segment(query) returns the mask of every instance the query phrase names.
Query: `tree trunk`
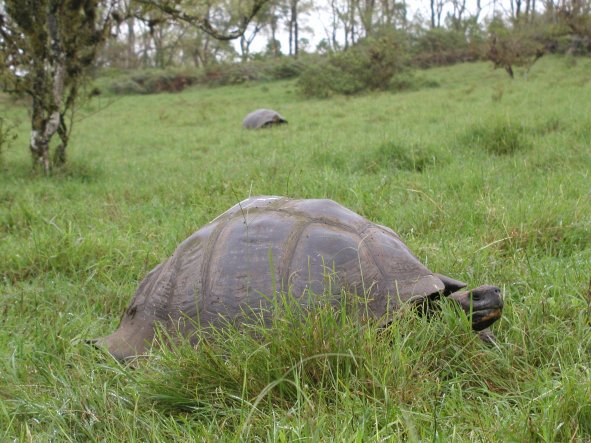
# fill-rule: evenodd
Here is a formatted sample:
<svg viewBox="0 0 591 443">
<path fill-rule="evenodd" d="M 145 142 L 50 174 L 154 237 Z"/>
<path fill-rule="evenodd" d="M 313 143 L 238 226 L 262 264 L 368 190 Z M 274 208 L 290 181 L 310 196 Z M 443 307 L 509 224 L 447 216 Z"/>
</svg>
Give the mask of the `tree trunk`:
<svg viewBox="0 0 591 443">
<path fill-rule="evenodd" d="M 243 34 L 240 38 L 241 59 L 241 62 L 244 63 L 248 60 L 249 50 L 249 46 L 246 38 Z"/>
<path fill-rule="evenodd" d="M 430 25 L 431 29 L 434 29 L 435 27 L 435 19 L 436 15 L 435 6 L 435 0 L 430 0 L 430 13 L 431 11 Z"/>
<path fill-rule="evenodd" d="M 356 14 L 355 12 L 357 8 L 358 0 L 349 0 L 349 9 L 348 13 L 349 17 L 349 31 L 350 39 L 349 43 L 346 47 L 354 45 L 356 41 Z"/>
<path fill-rule="evenodd" d="M 66 125 L 65 120 L 63 114 L 60 117 L 60 123 L 57 130 L 58 136 L 60 137 L 61 143 L 58 145 L 54 154 L 54 164 L 57 166 L 61 166 L 65 164 L 66 160 L 66 149 L 68 144 L 69 138 L 69 134 L 68 129 Z"/>
<path fill-rule="evenodd" d="M 476 11 L 474 15 L 475 22 L 478 23 L 479 18 L 482 10 L 481 1 L 482 0 L 476 0 Z"/>
<path fill-rule="evenodd" d="M 294 57 L 298 59 L 299 51 L 299 25 L 297 20 L 297 16 L 296 14 L 294 25 Z"/>
<path fill-rule="evenodd" d="M 439 28 L 441 27 L 441 18 L 443 10 L 444 2 L 443 0 L 437 0 L 437 4 L 436 19 L 436 27 Z"/>
<path fill-rule="evenodd" d="M 358 3 L 359 15 L 366 37 L 373 35 L 373 21 L 375 9 L 375 0 L 365 0 L 362 5 L 361 1 Z"/>
<path fill-rule="evenodd" d="M 272 47 L 271 49 L 273 57 L 278 57 L 278 52 L 276 36 L 277 28 L 277 20 L 274 9 L 273 8 L 272 17 L 270 22 L 271 34 Z"/>
<path fill-rule="evenodd" d="M 30 145 L 30 151 L 32 156 L 33 168 L 36 168 L 39 164 L 43 169 L 45 174 L 49 175 L 51 169 L 51 165 L 49 159 L 49 141 L 46 136 L 47 120 L 44 116 L 44 108 L 41 97 L 34 97 L 32 105 L 32 119 Z"/>
<path fill-rule="evenodd" d="M 48 32 L 50 39 L 49 55 L 46 60 L 36 60 L 34 71 L 32 115 L 32 122 L 30 146 L 34 166 L 41 164 L 46 175 L 50 174 L 52 166 L 49 156 L 49 143 L 61 124 L 67 134 L 66 125 L 60 112 L 64 87 L 65 73 L 65 55 L 60 43 L 59 37 L 58 22 L 54 13 L 50 12 L 48 16 Z M 61 156 L 64 160 L 66 145 L 61 148 Z M 49 67 L 45 67 L 43 62 L 48 62 Z"/>
<path fill-rule="evenodd" d="M 298 4 L 298 0 L 290 0 L 290 11 L 289 34 L 289 54 L 297 58 L 298 54 L 298 20 L 297 18 L 298 12 L 297 8 Z"/>
<path fill-rule="evenodd" d="M 136 43 L 134 27 L 135 23 L 133 18 L 129 18 L 127 24 L 128 24 L 127 47 L 127 55 L 126 66 L 128 69 L 136 67 L 136 62 L 135 41 Z"/>
</svg>

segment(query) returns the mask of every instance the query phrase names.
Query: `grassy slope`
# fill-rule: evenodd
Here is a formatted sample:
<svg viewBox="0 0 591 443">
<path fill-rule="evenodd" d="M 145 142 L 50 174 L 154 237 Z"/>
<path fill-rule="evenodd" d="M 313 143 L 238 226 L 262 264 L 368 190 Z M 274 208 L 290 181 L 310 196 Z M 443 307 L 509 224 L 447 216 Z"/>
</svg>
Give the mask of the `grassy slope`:
<svg viewBox="0 0 591 443">
<path fill-rule="evenodd" d="M 179 440 L 251 437 L 284 441 L 298 437 L 358 441 L 376 438 L 484 440 L 503 439 L 557 441 L 591 439 L 591 187 L 590 59 L 578 59 L 575 66 L 560 58 L 546 58 L 534 66 L 528 79 L 513 80 L 483 64 L 469 64 L 421 72 L 441 87 L 414 92 L 312 101 L 298 99 L 293 82 L 196 90 L 180 94 L 120 98 L 98 114 L 96 102 L 74 129 L 68 168 L 49 179 L 30 176 L 24 122 L 17 144 L 5 153 L 6 167 L 0 176 L 0 439 L 63 440 Z M 320 316 L 327 333 L 344 330 L 342 342 L 315 343 L 314 325 L 296 327 L 310 353 L 344 352 L 364 361 L 317 377 L 303 369 L 289 375 L 294 392 L 267 393 L 264 389 L 303 355 L 287 327 L 268 340 L 275 352 L 252 367 L 235 366 L 238 381 L 216 384 L 206 373 L 213 361 L 181 348 L 179 357 L 167 354 L 132 372 L 90 350 L 82 341 L 114 329 L 139 280 L 193 231 L 250 193 L 333 198 L 372 220 L 393 227 L 430 268 L 476 285 L 490 282 L 504 287 L 507 303 L 504 317 L 495 328 L 501 349 L 484 349 L 450 313 L 429 323 L 411 315 L 400 318 L 388 347 L 371 329 L 356 335 L 354 324 L 332 324 L 330 316 Z M 257 107 L 274 107 L 287 117 L 290 125 L 268 131 L 246 132 L 239 127 L 244 114 Z M 212 352 L 240 357 L 256 345 L 234 334 Z M 3 104 L 6 113 L 26 119 L 25 111 Z M 250 405 L 263 390 L 258 409 Z M 328 356 L 318 364 L 331 366 Z"/>
</svg>

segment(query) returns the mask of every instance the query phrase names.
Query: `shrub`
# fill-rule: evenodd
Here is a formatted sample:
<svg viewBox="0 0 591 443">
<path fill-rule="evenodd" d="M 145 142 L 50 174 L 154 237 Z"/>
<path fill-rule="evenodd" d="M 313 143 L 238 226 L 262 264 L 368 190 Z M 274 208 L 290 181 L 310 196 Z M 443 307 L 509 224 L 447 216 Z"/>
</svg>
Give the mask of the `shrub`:
<svg viewBox="0 0 591 443">
<path fill-rule="evenodd" d="M 306 96 L 325 97 L 335 94 L 350 95 L 369 90 L 385 90 L 389 88 L 392 77 L 404 71 L 407 62 L 406 58 L 405 39 L 401 34 L 394 32 L 385 32 L 373 37 L 368 37 L 346 51 L 333 54 L 319 63 L 308 67 L 302 72 L 298 84 L 301 93 Z"/>
<path fill-rule="evenodd" d="M 279 57 L 256 60 L 244 63 L 221 63 L 212 65 L 206 68 L 201 77 L 201 82 L 211 85 L 221 86 L 222 85 L 239 84 L 250 81 L 266 81 L 278 79 L 286 79 L 296 77 L 302 70 L 305 64 L 300 60 L 295 59 L 288 57 Z"/>
<path fill-rule="evenodd" d="M 173 92 L 179 92 L 194 83 L 194 77 L 186 74 L 163 71 L 151 71 L 144 71 L 140 74 L 132 77 L 132 80 L 142 86 L 146 93 Z"/>
<path fill-rule="evenodd" d="M 511 78 L 514 78 L 513 66 L 523 66 L 527 72 L 539 58 L 543 56 L 546 51 L 547 42 L 544 42 L 544 38 L 534 26 L 525 26 L 517 23 L 511 27 L 504 23 L 501 18 L 495 17 L 489 25 L 488 30 L 489 36 L 486 51 L 486 58 L 493 62 L 495 68 L 504 68 Z"/>
<path fill-rule="evenodd" d="M 235 84 L 240 84 L 249 81 L 263 80 L 266 79 L 264 74 L 255 63 L 219 63 L 207 67 L 204 71 L 202 79 L 203 83 L 211 85 L 219 86 Z"/>
<path fill-rule="evenodd" d="M 301 94 L 307 97 L 326 98 L 332 95 L 331 80 L 330 76 L 327 71 L 330 69 L 330 65 L 325 62 L 318 62 L 320 63 L 313 64 L 304 69 L 298 80 L 297 85 Z"/>
<path fill-rule="evenodd" d="M 414 43 L 413 50 L 412 64 L 419 67 L 424 68 L 435 66 L 446 65 L 462 62 L 478 60 L 479 56 L 478 40 L 476 35 L 472 39 L 472 43 L 468 40 L 463 32 L 451 29 L 436 28 L 428 30 L 418 37 Z"/>
<path fill-rule="evenodd" d="M 109 85 L 108 90 L 112 93 L 118 95 L 128 95 L 143 94 L 147 93 L 144 87 L 143 87 L 138 83 L 130 78 L 125 78 L 123 79 L 114 81 Z"/>
<path fill-rule="evenodd" d="M 271 58 L 272 62 L 267 62 L 273 79 L 285 79 L 294 78 L 300 75 L 304 68 L 306 64 L 301 59 L 297 59 L 289 57 L 280 57 L 276 59 L 272 59 Z"/>
<path fill-rule="evenodd" d="M 111 93 L 119 95 L 146 94 L 150 94 L 164 92 L 179 92 L 197 82 L 197 75 L 184 72 L 178 72 L 171 70 L 161 70 L 145 69 L 138 71 L 134 71 L 129 75 L 116 77 L 111 80 L 107 88 Z"/>
</svg>

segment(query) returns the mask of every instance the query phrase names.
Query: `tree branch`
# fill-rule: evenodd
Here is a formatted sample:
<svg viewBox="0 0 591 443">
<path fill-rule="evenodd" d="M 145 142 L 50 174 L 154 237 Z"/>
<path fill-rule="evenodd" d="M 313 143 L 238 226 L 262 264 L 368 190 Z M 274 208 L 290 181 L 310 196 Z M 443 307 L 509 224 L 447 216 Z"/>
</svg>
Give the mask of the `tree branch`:
<svg viewBox="0 0 591 443">
<path fill-rule="evenodd" d="M 211 23 L 208 18 L 201 16 L 197 16 L 191 15 L 179 9 L 169 1 L 147 0 L 138 0 L 138 3 L 151 7 L 153 7 L 166 14 L 176 21 L 182 21 L 196 27 L 210 35 L 215 39 L 225 41 L 235 39 L 243 35 L 248 25 L 261 9 L 268 0 L 254 0 L 252 7 L 246 14 L 240 18 L 238 28 L 229 32 L 221 31 L 215 28 Z"/>
</svg>

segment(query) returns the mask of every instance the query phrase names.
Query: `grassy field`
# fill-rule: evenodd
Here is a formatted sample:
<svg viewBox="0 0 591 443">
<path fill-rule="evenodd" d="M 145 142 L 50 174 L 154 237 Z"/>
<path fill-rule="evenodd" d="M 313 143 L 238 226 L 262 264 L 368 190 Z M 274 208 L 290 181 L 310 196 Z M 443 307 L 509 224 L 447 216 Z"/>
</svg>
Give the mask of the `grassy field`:
<svg viewBox="0 0 591 443">
<path fill-rule="evenodd" d="M 419 76 L 438 87 L 397 94 L 385 93 L 317 101 L 300 99 L 293 81 L 185 91 L 180 94 L 98 99 L 81 112 L 73 134 L 67 168 L 50 178 L 31 175 L 26 110 L 2 98 L 0 113 L 21 121 L 18 140 L 5 153 L 0 182 L 0 441 L 372 441 L 591 441 L 591 59 L 541 58 L 528 75 L 511 81 L 506 74 L 479 63 L 422 71 Z M 191 233 L 240 200 L 257 193 L 333 199 L 373 221 L 392 227 L 429 268 L 475 285 L 496 284 L 504 290 L 506 305 L 503 318 L 494 326 L 498 347 L 481 344 L 452 306 L 443 303 L 442 314 L 428 320 L 405 309 L 386 333 L 321 310 L 309 318 L 278 318 L 273 331 L 259 331 L 260 341 L 234 331 L 225 331 L 197 352 L 187 345 L 157 353 L 134 368 L 124 367 L 84 342 L 113 331 L 141 278 Z M 242 117 L 257 107 L 275 107 L 290 121 L 288 126 L 257 132 L 241 130 Z"/>
</svg>

